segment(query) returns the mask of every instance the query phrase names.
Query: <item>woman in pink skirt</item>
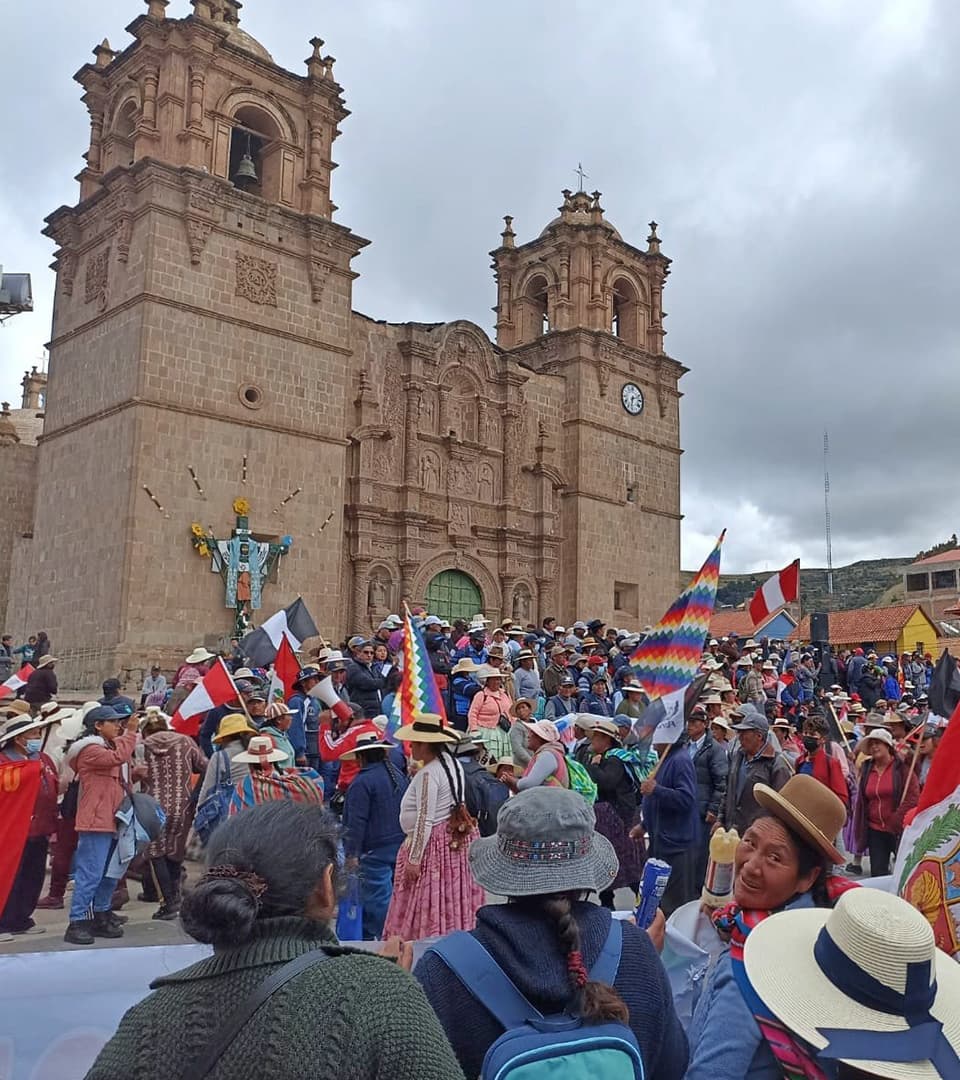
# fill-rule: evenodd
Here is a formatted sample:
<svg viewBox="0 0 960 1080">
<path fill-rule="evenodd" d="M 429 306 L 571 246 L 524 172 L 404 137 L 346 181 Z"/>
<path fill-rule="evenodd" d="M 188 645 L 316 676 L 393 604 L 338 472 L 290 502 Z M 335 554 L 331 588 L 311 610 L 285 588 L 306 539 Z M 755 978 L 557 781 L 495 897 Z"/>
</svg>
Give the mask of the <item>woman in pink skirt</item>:
<svg viewBox="0 0 960 1080">
<path fill-rule="evenodd" d="M 414 722 L 399 729 L 395 738 L 410 743 L 411 756 L 423 763 L 403 797 L 400 810 L 400 824 L 406 836 L 397 858 L 393 892 L 382 937 L 399 936 L 406 941 L 445 935 L 453 931 L 473 929 L 477 909 L 484 904 L 485 895 L 472 876 L 467 858 L 470 845 L 479 835 L 475 823 L 470 817 L 464 802 L 465 779 L 461 766 L 452 752 L 459 738 L 437 715 L 417 714 Z"/>
</svg>

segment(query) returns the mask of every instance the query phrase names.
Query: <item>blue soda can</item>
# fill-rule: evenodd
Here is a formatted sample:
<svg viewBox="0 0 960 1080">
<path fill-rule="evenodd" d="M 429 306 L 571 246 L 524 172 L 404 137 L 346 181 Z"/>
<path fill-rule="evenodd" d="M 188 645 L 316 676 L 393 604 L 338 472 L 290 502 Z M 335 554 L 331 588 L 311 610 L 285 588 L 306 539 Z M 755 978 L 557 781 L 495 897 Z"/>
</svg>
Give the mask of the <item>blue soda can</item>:
<svg viewBox="0 0 960 1080">
<path fill-rule="evenodd" d="M 640 900 L 635 913 L 635 918 L 637 926 L 642 929 L 647 929 L 652 923 L 665 891 L 671 874 L 671 866 L 662 860 L 652 858 L 647 860 L 644 868 L 640 891 Z"/>
</svg>

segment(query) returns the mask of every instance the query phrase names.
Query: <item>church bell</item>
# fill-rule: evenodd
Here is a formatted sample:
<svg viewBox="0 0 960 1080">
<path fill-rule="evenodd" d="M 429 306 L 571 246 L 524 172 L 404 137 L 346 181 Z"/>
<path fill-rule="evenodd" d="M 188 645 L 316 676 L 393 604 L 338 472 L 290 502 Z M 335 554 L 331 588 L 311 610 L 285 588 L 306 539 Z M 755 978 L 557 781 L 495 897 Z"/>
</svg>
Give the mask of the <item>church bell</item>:
<svg viewBox="0 0 960 1080">
<path fill-rule="evenodd" d="M 241 188 L 246 188 L 259 183 L 259 180 L 254 162 L 251 156 L 251 141 L 248 135 L 246 150 L 233 178 L 234 183 Z"/>
</svg>

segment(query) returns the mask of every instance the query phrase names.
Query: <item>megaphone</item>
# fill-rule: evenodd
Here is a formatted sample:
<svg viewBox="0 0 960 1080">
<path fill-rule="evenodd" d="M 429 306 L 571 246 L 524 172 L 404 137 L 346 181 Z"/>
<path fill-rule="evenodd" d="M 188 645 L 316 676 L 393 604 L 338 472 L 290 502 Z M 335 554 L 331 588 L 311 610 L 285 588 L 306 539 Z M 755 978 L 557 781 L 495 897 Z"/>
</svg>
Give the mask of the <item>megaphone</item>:
<svg viewBox="0 0 960 1080">
<path fill-rule="evenodd" d="M 319 700 L 327 709 L 331 710 L 338 719 L 345 722 L 351 719 L 352 713 L 350 706 L 341 699 L 329 675 L 308 691 L 310 696 Z"/>
</svg>

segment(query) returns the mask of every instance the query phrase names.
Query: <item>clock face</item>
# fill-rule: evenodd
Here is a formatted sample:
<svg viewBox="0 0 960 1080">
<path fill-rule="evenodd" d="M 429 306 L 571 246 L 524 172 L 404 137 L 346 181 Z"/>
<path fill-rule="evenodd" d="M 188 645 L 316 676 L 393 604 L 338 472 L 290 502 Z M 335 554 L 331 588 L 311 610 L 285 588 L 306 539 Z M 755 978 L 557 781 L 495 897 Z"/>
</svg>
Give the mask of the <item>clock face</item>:
<svg viewBox="0 0 960 1080">
<path fill-rule="evenodd" d="M 621 393 L 621 398 L 624 409 L 631 415 L 636 416 L 641 413 L 644 405 L 643 391 L 634 383 L 626 383 L 623 387 Z"/>
</svg>

